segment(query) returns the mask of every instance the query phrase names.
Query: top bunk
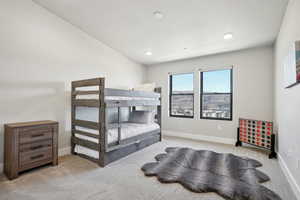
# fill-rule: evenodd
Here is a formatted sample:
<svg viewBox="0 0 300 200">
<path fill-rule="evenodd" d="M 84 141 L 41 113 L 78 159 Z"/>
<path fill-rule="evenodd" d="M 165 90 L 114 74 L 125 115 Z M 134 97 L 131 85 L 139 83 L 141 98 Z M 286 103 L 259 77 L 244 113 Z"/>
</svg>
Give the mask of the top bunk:
<svg viewBox="0 0 300 200">
<path fill-rule="evenodd" d="M 161 102 L 160 100 L 161 96 L 161 88 L 156 88 L 154 92 L 146 91 L 124 90 L 121 89 L 105 88 L 105 78 L 94 78 L 96 79 L 91 79 L 76 81 L 72 81 L 72 105 L 76 106 L 89 107 L 103 107 L 107 108 L 114 107 L 122 107 L 145 106 L 160 106 Z"/>
</svg>

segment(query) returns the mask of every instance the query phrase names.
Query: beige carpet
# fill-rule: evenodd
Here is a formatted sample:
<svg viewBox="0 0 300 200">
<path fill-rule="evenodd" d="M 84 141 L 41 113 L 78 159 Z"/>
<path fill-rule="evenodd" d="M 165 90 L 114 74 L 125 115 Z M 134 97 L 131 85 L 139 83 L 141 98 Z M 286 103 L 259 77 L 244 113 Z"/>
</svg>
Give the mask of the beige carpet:
<svg viewBox="0 0 300 200">
<path fill-rule="evenodd" d="M 154 156 L 164 151 L 167 146 L 172 146 L 191 147 L 197 149 L 205 149 L 225 153 L 233 153 L 240 156 L 246 156 L 256 159 L 263 163 L 263 167 L 257 168 L 270 176 L 272 181 L 262 184 L 276 192 L 285 200 L 297 200 L 293 195 L 290 187 L 280 168 L 277 160 L 269 160 L 264 152 L 250 148 L 236 148 L 232 146 L 212 143 L 200 142 L 171 138 L 166 138 L 163 142 L 156 144 L 122 159 L 104 168 L 100 168 L 95 164 L 76 156 L 66 156 L 61 158 L 58 167 L 45 167 L 23 174 L 17 179 L 13 181 L 8 181 L 5 177 L 1 176 L 0 181 L 0 200 L 62 200 L 125 200 L 180 200 L 184 199 L 193 200 L 221 200 L 224 199 L 213 193 L 202 194 L 190 192 L 178 184 L 161 184 L 154 178 L 145 177 L 140 168 L 143 164 L 154 159 Z"/>
</svg>

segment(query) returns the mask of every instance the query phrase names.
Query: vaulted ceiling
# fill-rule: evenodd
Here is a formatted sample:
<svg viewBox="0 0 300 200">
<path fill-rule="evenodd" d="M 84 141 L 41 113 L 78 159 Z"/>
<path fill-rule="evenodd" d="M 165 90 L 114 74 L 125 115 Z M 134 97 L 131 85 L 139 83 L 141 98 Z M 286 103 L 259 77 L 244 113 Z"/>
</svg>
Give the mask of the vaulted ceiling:
<svg viewBox="0 0 300 200">
<path fill-rule="evenodd" d="M 151 64 L 212 54 L 225 52 L 258 46 L 273 43 L 278 33 L 288 0 L 184 0 L 84 0 L 33 0 L 35 2 L 99 40 L 130 58 L 142 64 Z M 224 40 L 224 33 L 233 33 L 233 39 L 228 40 Z M 159 11 L 158 15 L 154 15 L 155 11 Z"/>
</svg>

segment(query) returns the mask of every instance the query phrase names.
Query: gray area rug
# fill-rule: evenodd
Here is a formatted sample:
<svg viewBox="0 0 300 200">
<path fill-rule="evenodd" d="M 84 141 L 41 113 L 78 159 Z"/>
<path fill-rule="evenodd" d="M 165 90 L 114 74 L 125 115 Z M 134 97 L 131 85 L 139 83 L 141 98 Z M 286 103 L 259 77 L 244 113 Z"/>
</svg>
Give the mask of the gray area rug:
<svg viewBox="0 0 300 200">
<path fill-rule="evenodd" d="M 260 184 L 270 180 L 268 176 L 255 168 L 262 166 L 260 162 L 252 159 L 236 156 L 232 154 L 224 154 L 211 151 L 201 150 L 195 150 L 188 148 L 179 148 L 172 147 L 165 149 L 166 153 L 158 155 L 154 158 L 158 161 L 145 164 L 142 168 L 146 176 L 157 176 L 158 180 L 163 183 L 180 183 L 186 188 L 194 192 L 202 193 L 207 192 L 214 192 L 226 199 L 231 200 L 282 200 L 277 194 Z"/>
</svg>

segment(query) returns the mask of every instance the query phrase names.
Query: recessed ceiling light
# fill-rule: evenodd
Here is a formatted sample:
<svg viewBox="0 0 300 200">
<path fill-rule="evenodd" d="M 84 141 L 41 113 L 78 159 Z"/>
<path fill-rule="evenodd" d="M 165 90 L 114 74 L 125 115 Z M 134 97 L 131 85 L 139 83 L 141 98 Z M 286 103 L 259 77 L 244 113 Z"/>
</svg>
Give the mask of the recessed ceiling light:
<svg viewBox="0 0 300 200">
<path fill-rule="evenodd" d="M 164 17 L 163 13 L 159 11 L 155 11 L 153 14 L 155 18 L 159 20 L 163 18 Z"/>
<path fill-rule="evenodd" d="M 152 52 L 151 51 L 147 51 L 146 50 L 145 55 L 150 56 L 152 55 Z"/>
<path fill-rule="evenodd" d="M 233 34 L 231 33 L 225 33 L 224 36 L 225 41 L 226 40 L 230 40 L 233 39 Z"/>
</svg>

